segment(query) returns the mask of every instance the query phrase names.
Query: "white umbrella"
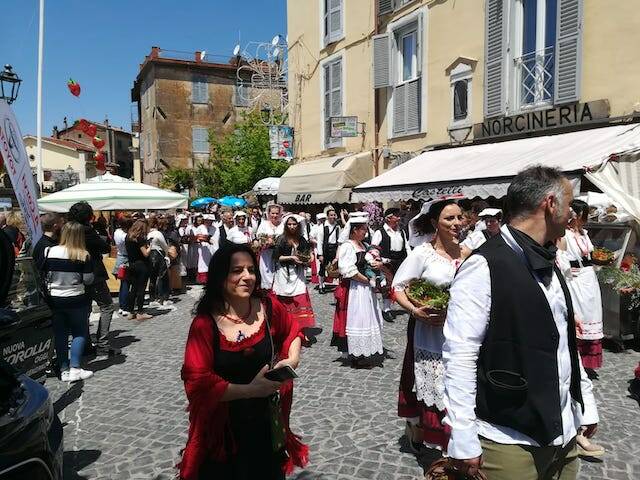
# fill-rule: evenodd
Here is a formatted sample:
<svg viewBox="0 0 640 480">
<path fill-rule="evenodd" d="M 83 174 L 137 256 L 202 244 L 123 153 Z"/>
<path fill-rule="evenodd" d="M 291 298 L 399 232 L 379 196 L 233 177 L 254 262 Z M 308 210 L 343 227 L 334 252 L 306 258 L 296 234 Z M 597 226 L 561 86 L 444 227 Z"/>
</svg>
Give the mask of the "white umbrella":
<svg viewBox="0 0 640 480">
<path fill-rule="evenodd" d="M 280 178 L 276 177 L 268 177 L 258 181 L 253 188 L 253 192 L 257 195 L 277 195 L 279 190 L 280 182 Z"/>
<path fill-rule="evenodd" d="M 41 212 L 54 212 L 61 213 L 68 212 L 70 207 L 76 202 L 85 201 L 89 203 L 94 210 L 108 211 L 113 210 L 136 210 L 157 209 L 162 210 L 174 208 L 187 208 L 188 198 L 182 194 L 161 189 L 148 185 L 136 182 L 107 172 L 103 175 L 91 178 L 86 182 L 38 199 L 38 204 Z"/>
</svg>

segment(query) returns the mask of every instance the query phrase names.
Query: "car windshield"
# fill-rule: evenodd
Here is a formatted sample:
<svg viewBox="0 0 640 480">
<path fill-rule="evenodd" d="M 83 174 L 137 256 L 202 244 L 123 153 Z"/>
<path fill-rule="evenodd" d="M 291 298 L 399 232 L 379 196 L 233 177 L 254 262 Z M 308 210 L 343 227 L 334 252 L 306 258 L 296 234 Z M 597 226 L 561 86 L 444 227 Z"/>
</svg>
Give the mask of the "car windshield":
<svg viewBox="0 0 640 480">
<path fill-rule="evenodd" d="M 20 312 L 34 307 L 38 307 L 42 305 L 44 301 L 38 287 L 38 277 L 33 260 L 30 256 L 19 256 L 16 260 L 14 273 L 11 282 L 6 302 L 7 307 L 17 312 Z"/>
</svg>

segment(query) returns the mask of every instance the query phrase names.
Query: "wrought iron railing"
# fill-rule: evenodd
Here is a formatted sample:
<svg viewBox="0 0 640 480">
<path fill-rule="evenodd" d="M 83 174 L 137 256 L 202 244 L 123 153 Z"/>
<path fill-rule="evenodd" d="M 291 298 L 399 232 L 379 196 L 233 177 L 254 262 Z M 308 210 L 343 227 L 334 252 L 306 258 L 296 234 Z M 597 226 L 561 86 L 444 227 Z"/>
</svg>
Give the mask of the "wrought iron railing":
<svg viewBox="0 0 640 480">
<path fill-rule="evenodd" d="M 542 50 L 531 52 L 520 57 L 514 59 L 518 81 L 519 99 L 521 108 L 533 107 L 542 104 L 550 103 L 553 99 L 554 87 L 554 47 L 550 46 Z"/>
</svg>

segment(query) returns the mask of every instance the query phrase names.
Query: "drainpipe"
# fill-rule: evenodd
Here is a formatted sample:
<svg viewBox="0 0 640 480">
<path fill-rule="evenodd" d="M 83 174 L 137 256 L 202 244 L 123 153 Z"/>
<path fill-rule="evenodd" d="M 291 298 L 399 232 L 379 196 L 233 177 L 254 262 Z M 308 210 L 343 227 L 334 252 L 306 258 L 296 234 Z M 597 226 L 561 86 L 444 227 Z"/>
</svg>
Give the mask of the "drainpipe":
<svg viewBox="0 0 640 480">
<path fill-rule="evenodd" d="M 372 154 L 373 154 L 374 170 L 374 175 L 376 178 L 379 174 L 379 130 L 380 126 L 379 111 L 379 103 L 378 99 L 379 93 L 378 89 L 374 89 L 374 148 Z M 374 36 L 379 33 L 378 23 L 379 15 L 379 2 L 374 0 Z M 373 41 L 372 43 L 372 49 L 373 47 Z"/>
</svg>

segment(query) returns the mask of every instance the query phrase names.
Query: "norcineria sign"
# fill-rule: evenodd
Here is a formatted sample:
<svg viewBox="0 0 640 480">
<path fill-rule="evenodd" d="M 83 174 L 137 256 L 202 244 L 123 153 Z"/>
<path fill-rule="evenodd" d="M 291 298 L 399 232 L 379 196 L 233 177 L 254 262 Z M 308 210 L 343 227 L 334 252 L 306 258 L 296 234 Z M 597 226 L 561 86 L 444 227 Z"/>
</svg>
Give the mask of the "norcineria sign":
<svg viewBox="0 0 640 480">
<path fill-rule="evenodd" d="M 544 110 L 526 111 L 514 116 L 487 119 L 482 123 L 474 125 L 474 139 L 494 137 L 565 127 L 587 123 L 608 118 L 610 109 L 608 100 L 597 100 L 591 102 L 570 104 Z"/>
</svg>

